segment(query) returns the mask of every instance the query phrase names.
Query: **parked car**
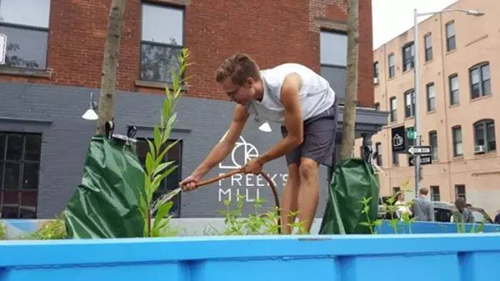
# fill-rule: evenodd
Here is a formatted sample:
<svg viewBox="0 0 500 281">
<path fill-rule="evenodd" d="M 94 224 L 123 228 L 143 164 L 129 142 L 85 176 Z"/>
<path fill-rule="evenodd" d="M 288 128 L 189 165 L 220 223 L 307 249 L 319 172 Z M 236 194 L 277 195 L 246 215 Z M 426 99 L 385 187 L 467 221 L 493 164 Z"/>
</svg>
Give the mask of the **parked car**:
<svg viewBox="0 0 500 281">
<path fill-rule="evenodd" d="M 449 202 L 445 202 L 433 201 L 434 212 L 435 216 L 435 221 L 442 222 L 452 222 L 453 212 L 457 209 L 453 204 Z M 482 223 L 484 219 L 486 223 L 493 223 L 493 222 L 489 215 L 485 211 L 485 210 L 481 208 L 475 207 L 469 205 L 468 208 L 472 213 L 474 218 L 474 223 Z"/>
</svg>

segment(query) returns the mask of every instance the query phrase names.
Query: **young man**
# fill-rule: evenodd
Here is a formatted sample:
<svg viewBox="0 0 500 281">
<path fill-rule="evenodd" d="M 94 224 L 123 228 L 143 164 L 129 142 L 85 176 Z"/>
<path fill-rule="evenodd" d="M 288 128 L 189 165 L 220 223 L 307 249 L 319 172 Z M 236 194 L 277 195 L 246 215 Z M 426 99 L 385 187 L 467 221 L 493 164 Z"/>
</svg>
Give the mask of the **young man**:
<svg viewBox="0 0 500 281">
<path fill-rule="evenodd" d="M 237 102 L 233 115 L 233 119 L 225 137 L 215 146 L 206 158 L 191 175 L 180 183 L 185 191 L 193 190 L 205 174 L 229 154 L 239 137 L 250 114 L 266 120 L 281 123 L 283 139 L 262 155 L 248 162 L 245 168 L 246 173 L 258 174 L 267 162 L 286 155 L 289 175 L 282 197 L 281 209 L 283 233 L 290 233 L 289 225 L 294 218 L 287 217 L 289 213 L 298 211 L 298 218 L 309 232 L 318 205 L 319 193 L 318 179 L 319 173 L 319 164 L 331 165 L 333 160 L 336 125 L 335 94 L 326 80 L 308 68 L 298 64 L 283 64 L 272 69 L 260 71 L 258 65 L 246 54 L 236 54 L 226 59 L 216 71 L 216 80 L 232 102 Z"/>
<path fill-rule="evenodd" d="M 422 187 L 419 191 L 419 197 L 415 198 L 413 204 L 411 208 L 415 219 L 417 221 L 435 221 L 434 210 L 432 203 L 428 200 L 429 190 L 427 187 Z"/>
</svg>

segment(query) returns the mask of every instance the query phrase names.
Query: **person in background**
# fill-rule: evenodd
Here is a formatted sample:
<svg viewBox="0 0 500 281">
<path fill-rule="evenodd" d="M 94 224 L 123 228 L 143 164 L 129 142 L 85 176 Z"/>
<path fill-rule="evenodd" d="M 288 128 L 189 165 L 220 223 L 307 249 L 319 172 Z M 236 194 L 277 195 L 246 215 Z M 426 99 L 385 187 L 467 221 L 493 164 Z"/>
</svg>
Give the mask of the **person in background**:
<svg viewBox="0 0 500 281">
<path fill-rule="evenodd" d="M 434 215 L 434 209 L 432 205 L 432 203 L 428 198 L 429 193 L 429 189 L 425 187 L 422 187 L 419 191 L 419 196 L 415 199 L 411 208 L 412 211 L 415 219 L 415 221 L 433 221 L 435 220 Z"/>
<path fill-rule="evenodd" d="M 453 214 L 453 222 L 458 223 L 474 223 L 474 218 L 472 213 L 467 207 L 466 200 L 462 197 L 458 197 L 455 202 L 455 206 L 457 209 Z"/>
<path fill-rule="evenodd" d="M 409 206 L 410 205 L 405 202 L 405 197 L 404 192 L 401 192 L 396 195 L 397 200 L 395 206 L 397 207 L 396 212 L 397 217 L 401 219 L 402 219 L 403 214 L 408 214 L 410 218 L 412 216 L 412 212 Z"/>
</svg>

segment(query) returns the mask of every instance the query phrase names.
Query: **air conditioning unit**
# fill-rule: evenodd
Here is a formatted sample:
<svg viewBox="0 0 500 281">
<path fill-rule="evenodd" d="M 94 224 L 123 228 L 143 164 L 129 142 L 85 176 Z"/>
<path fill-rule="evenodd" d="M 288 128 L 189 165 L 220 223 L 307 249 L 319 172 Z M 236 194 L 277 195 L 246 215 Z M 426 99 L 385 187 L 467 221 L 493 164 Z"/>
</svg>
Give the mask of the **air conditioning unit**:
<svg viewBox="0 0 500 281">
<path fill-rule="evenodd" d="M 374 85 L 379 84 L 379 78 L 378 77 L 374 77 L 374 84 L 376 84 Z"/>
<path fill-rule="evenodd" d="M 476 147 L 475 145 L 474 152 L 476 154 L 481 154 L 486 152 L 486 149 L 484 145 L 477 145 Z"/>
</svg>

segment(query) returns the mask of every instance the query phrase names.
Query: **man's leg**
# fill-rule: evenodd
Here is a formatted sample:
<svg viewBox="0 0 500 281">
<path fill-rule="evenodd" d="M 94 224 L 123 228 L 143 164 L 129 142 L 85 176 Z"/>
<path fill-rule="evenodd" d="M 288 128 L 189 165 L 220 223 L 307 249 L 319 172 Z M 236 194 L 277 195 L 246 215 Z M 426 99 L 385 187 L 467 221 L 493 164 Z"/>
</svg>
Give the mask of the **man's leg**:
<svg viewBox="0 0 500 281">
<path fill-rule="evenodd" d="M 298 206 L 299 208 L 299 219 L 302 224 L 307 232 L 310 232 L 311 225 L 312 225 L 318 204 L 319 196 L 319 186 L 318 182 L 319 170 L 319 165 L 316 161 L 302 156 L 301 161 L 299 168 L 300 182 Z"/>
<path fill-rule="evenodd" d="M 293 223 L 294 217 L 289 217 L 290 212 L 296 212 L 298 208 L 298 204 L 299 190 L 300 182 L 299 169 L 297 164 L 292 164 L 288 166 L 289 170 L 288 177 L 283 194 L 281 205 L 281 226 L 283 234 L 290 234 L 291 230 L 289 224 Z"/>
</svg>

